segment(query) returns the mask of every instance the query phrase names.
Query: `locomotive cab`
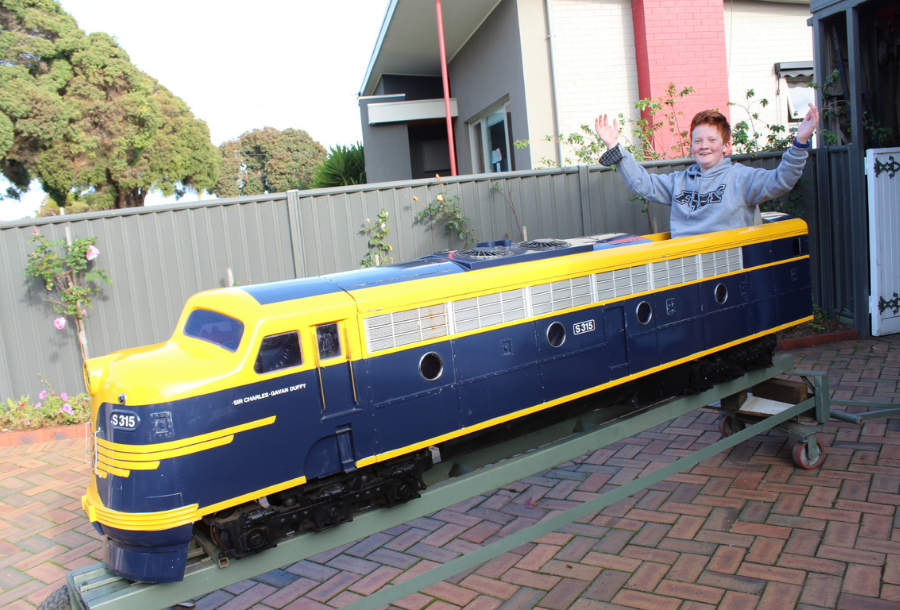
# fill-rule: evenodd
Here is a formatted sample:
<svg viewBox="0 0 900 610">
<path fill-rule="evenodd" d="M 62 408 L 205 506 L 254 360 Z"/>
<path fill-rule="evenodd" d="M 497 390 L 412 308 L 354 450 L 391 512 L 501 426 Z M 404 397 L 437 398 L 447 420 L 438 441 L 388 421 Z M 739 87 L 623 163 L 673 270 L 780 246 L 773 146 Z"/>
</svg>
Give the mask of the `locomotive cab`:
<svg viewBox="0 0 900 610">
<path fill-rule="evenodd" d="M 92 397 L 93 475 L 82 504 L 96 528 L 108 538 L 108 564 L 127 578 L 160 582 L 181 580 L 192 524 L 234 502 L 255 500 L 327 475 L 356 470 L 354 432 L 369 425 L 361 413 L 352 360 L 355 336 L 350 321 L 357 313 L 353 300 L 343 291 L 309 282 L 305 288 L 319 293 L 314 307 L 299 307 L 294 298 L 268 306 L 264 317 L 260 312 L 274 284 L 262 290 L 226 289 L 197 294 L 188 301 L 171 339 L 161 344 L 117 352 L 85 363 L 85 382 Z M 285 441 L 275 430 L 295 430 L 294 439 Z"/>
</svg>

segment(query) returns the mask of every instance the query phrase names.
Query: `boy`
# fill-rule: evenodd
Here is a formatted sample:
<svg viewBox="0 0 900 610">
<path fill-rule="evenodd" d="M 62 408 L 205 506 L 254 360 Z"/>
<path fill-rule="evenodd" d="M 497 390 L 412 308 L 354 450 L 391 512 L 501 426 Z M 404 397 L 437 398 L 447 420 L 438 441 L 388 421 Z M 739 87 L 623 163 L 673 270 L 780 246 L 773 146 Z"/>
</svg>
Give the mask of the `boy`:
<svg viewBox="0 0 900 610">
<path fill-rule="evenodd" d="M 789 192 L 799 179 L 808 156 L 809 140 L 820 118 L 817 108 L 810 103 L 808 113 L 800 125 L 790 148 L 784 152 L 780 165 L 774 170 L 757 169 L 734 163 L 724 157 L 731 152 L 731 129 L 725 116 L 714 110 L 701 111 L 693 119 L 691 125 L 691 152 L 697 163 L 686 170 L 663 175 L 650 174 L 634 160 L 633 156 L 617 144 L 619 128 L 617 120 L 610 122 L 605 114 L 596 118 L 595 131 L 609 150 L 599 160 L 605 166 L 616 164 L 617 170 L 631 190 L 648 200 L 671 206 L 670 223 L 671 238 L 675 238 L 748 226 L 753 224 L 755 209 L 761 203 Z"/>
</svg>

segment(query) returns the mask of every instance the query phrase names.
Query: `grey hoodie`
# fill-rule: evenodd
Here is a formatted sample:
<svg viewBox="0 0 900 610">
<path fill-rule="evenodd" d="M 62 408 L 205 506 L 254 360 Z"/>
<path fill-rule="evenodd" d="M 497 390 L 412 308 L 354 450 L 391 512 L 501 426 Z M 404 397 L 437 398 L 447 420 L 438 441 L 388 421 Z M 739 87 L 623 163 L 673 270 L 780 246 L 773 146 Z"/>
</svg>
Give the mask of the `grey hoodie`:
<svg viewBox="0 0 900 610">
<path fill-rule="evenodd" d="M 600 162 L 605 165 L 615 164 L 618 171 L 630 189 L 647 200 L 671 206 L 670 231 L 673 238 L 688 236 L 749 226 L 753 224 L 755 208 L 764 201 L 778 197 L 790 191 L 800 178 L 808 155 L 806 150 L 791 146 L 783 155 L 779 166 L 772 171 L 744 166 L 727 158 L 705 172 L 696 164 L 683 171 L 666 174 L 650 174 L 634 160 L 632 155 L 617 145 L 602 156 Z"/>
</svg>

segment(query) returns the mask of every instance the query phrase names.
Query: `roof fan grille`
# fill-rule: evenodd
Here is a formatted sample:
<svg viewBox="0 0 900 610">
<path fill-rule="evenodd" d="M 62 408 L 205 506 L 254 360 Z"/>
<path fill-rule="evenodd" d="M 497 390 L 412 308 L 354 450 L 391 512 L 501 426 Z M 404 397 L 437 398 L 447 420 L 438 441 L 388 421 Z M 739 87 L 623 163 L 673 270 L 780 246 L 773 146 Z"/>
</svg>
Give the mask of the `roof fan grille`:
<svg viewBox="0 0 900 610">
<path fill-rule="evenodd" d="M 507 256 L 513 254 L 511 251 L 485 248 L 475 248 L 473 249 L 469 249 L 457 251 L 457 255 L 459 258 L 482 259 L 489 259 Z"/>
<path fill-rule="evenodd" d="M 521 248 L 533 250 L 550 250 L 570 247 L 569 243 L 565 241 L 553 239 L 538 239 L 518 244 Z"/>
</svg>

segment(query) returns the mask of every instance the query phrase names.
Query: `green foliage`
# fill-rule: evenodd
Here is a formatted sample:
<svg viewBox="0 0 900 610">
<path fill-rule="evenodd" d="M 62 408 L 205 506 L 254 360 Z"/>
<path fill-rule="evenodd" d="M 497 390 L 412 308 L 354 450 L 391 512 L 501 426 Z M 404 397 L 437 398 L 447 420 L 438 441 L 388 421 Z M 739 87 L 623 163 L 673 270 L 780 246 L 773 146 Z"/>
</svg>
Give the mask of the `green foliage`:
<svg viewBox="0 0 900 610">
<path fill-rule="evenodd" d="M 220 169 L 218 181 L 212 192 L 221 197 L 227 197 L 282 192 L 294 189 L 308 189 L 314 172 L 326 155 L 325 149 L 305 131 L 291 128 L 282 131 L 269 127 L 243 133 L 239 138 L 226 142 L 219 147 L 220 157 Z"/>
<path fill-rule="evenodd" d="M 619 119 L 622 125 L 630 124 L 633 137 L 632 142 L 625 147 L 638 160 L 656 160 L 687 157 L 691 154 L 689 123 L 685 129 L 683 111 L 676 109 L 679 100 L 696 91 L 690 85 L 679 90 L 674 83 L 670 81 L 664 95 L 654 99 L 644 98 L 635 103 L 635 107 L 647 115 L 637 120 L 626 119 L 620 114 Z M 668 144 L 661 152 L 657 150 L 657 146 L 661 147 Z M 668 133 L 668 140 L 662 135 Z"/>
<path fill-rule="evenodd" d="M 847 103 L 843 96 L 835 91 L 840 79 L 840 72 L 836 68 L 828 75 L 822 83 L 810 82 L 809 87 L 820 90 L 823 100 L 823 106 L 821 110 L 821 118 L 824 125 L 819 131 L 819 137 L 823 145 L 828 146 L 838 145 L 848 142 L 851 134 L 849 116 L 846 111 Z"/>
<path fill-rule="evenodd" d="M 88 395 L 83 393 L 76 396 L 69 396 L 65 393 L 56 394 L 50 384 L 41 379 L 48 389 L 40 393 L 38 402 L 32 403 L 28 396 L 23 396 L 17 401 L 8 398 L 5 404 L 0 401 L 0 427 L 3 431 L 12 430 L 29 430 L 47 427 L 76 424 L 88 421 L 90 417 L 90 399 Z"/>
<path fill-rule="evenodd" d="M 368 245 L 368 251 L 366 255 L 360 262 L 361 267 L 369 267 L 389 264 L 393 262 L 393 258 L 386 255 L 392 250 L 392 246 L 388 245 L 385 240 L 391 229 L 387 228 L 388 212 L 382 209 L 379 213 L 376 221 L 369 226 L 363 228 L 360 232 L 369 236 Z M 366 224 L 371 223 L 370 219 L 366 218 Z"/>
<path fill-rule="evenodd" d="M 87 314 L 87 309 L 92 308 L 91 295 L 100 290 L 92 284 L 97 281 L 112 283 L 104 269 L 92 268 L 92 261 L 100 254 L 94 245 L 96 237 L 75 240 L 67 247 L 64 240 L 50 242 L 35 228 L 29 243 L 35 243 L 35 249 L 28 256 L 24 274 L 41 280 L 49 294 L 44 299 L 53 304 L 54 311 L 64 317 L 56 321 L 58 330 L 63 328 L 65 317 L 71 317 L 75 321 L 83 360 L 88 358 L 84 338 L 83 321 Z M 63 248 L 67 249 L 64 255 L 59 252 Z"/>
<path fill-rule="evenodd" d="M 782 125 L 772 125 L 760 119 L 759 113 L 752 108 L 754 104 L 758 104 L 763 108 L 767 107 L 769 103 L 767 99 L 754 100 L 755 94 L 754 89 L 748 89 L 745 94 L 745 104 L 729 102 L 729 106 L 743 109 L 749 118 L 734 124 L 732 131 L 732 144 L 733 150 L 736 154 L 769 151 L 786 150 L 790 145 L 794 135 Z M 763 127 L 767 132 L 764 139 L 760 131 Z"/>
<path fill-rule="evenodd" d="M 424 222 L 430 220 L 431 225 L 445 224 L 447 233 L 451 236 L 455 234 L 457 238 L 463 242 L 463 248 L 472 243 L 478 243 L 473 231 L 465 226 L 471 219 L 462 215 L 461 207 L 456 202 L 460 198 L 455 195 L 448 195 L 439 175 L 437 179 L 441 192 L 436 195 L 434 200 L 417 213 L 415 222 Z M 418 203 L 418 197 L 414 196 L 414 200 Z"/>
<path fill-rule="evenodd" d="M 330 148 L 327 156 L 317 168 L 310 183 L 308 188 L 323 188 L 362 184 L 366 184 L 366 173 L 363 147 L 361 143 L 357 143 L 350 147 L 340 146 Z"/>
<path fill-rule="evenodd" d="M 687 157 L 691 155 L 690 148 L 689 122 L 685 130 L 683 112 L 677 108 L 679 100 L 696 91 L 693 87 L 684 87 L 680 91 L 674 83 L 670 82 L 664 95 L 654 99 L 645 98 L 635 102 L 635 107 L 647 115 L 635 120 L 626 118 L 623 114 L 619 114 L 620 134 L 627 126 L 632 136 L 624 146 L 638 161 Z M 574 157 L 574 162 L 580 164 L 593 164 L 606 148 L 592 127 L 586 124 L 581 126 L 579 131 L 566 135 L 546 136 L 546 140 L 561 143 L 569 148 Z M 543 157 L 539 162 L 548 167 L 556 167 L 560 164 Z M 515 141 L 516 148 L 525 148 L 531 143 L 526 140 Z M 661 152 L 656 149 L 657 144 L 666 142 L 664 134 L 668 136 L 667 147 Z M 573 165 L 573 158 L 567 157 L 562 161 L 566 165 Z"/>
<path fill-rule="evenodd" d="M 127 53 L 106 33 L 86 35 L 55 0 L 0 0 L 0 115 L 12 123 L 12 141 L 5 135 L 9 125 L 0 117 L 0 169 L 14 187 L 8 196 L 19 197 L 34 178 L 60 208 L 81 201 L 92 209 L 140 207 L 149 191 L 157 188 L 166 195 L 182 195 L 186 190 L 211 188 L 216 182 L 219 163 L 205 122 L 196 120 L 185 103 L 131 63 Z"/>
</svg>

